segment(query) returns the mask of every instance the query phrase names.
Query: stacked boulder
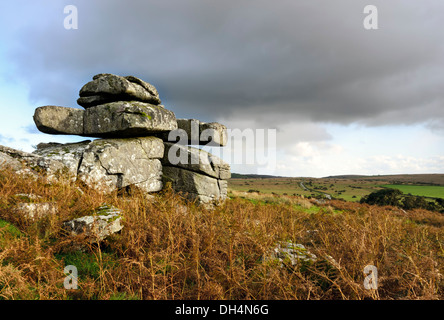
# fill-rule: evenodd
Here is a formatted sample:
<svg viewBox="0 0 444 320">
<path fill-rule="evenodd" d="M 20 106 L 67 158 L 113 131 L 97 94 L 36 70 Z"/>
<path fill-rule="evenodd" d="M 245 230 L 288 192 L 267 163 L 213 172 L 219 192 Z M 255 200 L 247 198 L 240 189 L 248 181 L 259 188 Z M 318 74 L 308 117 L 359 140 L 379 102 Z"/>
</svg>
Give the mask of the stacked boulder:
<svg viewBox="0 0 444 320">
<path fill-rule="evenodd" d="M 192 199 L 197 198 L 201 202 L 208 203 L 215 199 L 225 199 L 227 196 L 227 179 L 231 178 L 230 168 L 228 164 L 217 157 L 199 148 L 188 146 L 188 144 L 197 145 L 201 144 L 215 146 L 225 146 L 227 141 L 226 128 L 220 124 L 214 123 L 199 123 L 199 121 L 194 119 L 178 119 L 178 130 L 170 131 L 168 137 L 164 137 L 164 143 L 165 149 L 164 156 L 161 161 L 163 165 L 163 181 L 166 183 L 171 183 L 174 190 L 186 193 Z"/>
<path fill-rule="evenodd" d="M 156 88 L 147 82 L 132 76 L 123 77 L 110 74 L 99 74 L 81 88 L 77 102 L 83 109 L 54 106 L 45 106 L 37 108 L 34 115 L 35 124 L 40 131 L 50 134 L 76 135 L 100 139 L 67 144 L 49 143 L 39 144 L 34 154 L 63 163 L 66 169 L 75 179 L 79 179 L 90 186 L 98 187 L 106 191 L 136 187 L 147 193 L 161 191 L 169 182 L 173 189 L 184 193 L 192 200 L 197 199 L 201 204 L 225 199 L 227 195 L 227 181 L 230 177 L 230 166 L 220 159 L 200 149 L 187 146 L 194 144 L 225 146 L 227 142 L 227 134 L 225 126 L 217 123 L 204 123 L 194 119 L 176 119 L 174 113 L 163 106 Z"/>
<path fill-rule="evenodd" d="M 38 107 L 35 112 L 34 119 L 38 129 L 43 132 L 51 134 L 71 134 L 90 137 L 107 138 L 140 137 L 176 129 L 177 125 L 175 114 L 162 106 L 156 89 L 151 85 L 135 77 L 122 77 L 110 74 L 99 74 L 93 77 L 93 81 L 87 83 L 80 89 L 80 97 L 77 102 L 86 109 L 82 109 L 52 106 Z"/>
</svg>

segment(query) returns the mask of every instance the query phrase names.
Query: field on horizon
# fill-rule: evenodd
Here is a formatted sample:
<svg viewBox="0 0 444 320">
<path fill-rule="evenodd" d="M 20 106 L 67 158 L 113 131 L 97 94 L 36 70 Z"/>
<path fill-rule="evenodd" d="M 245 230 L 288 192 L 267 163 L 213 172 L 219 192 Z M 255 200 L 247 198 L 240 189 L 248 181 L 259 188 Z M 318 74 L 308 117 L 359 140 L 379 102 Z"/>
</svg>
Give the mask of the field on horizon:
<svg viewBox="0 0 444 320">
<path fill-rule="evenodd" d="M 382 187 L 397 189 L 404 193 L 405 194 L 409 194 L 413 195 L 426 197 L 431 198 L 444 198 L 444 186 L 437 186 L 415 185 L 407 185 L 391 184 L 387 184 Z"/>
<path fill-rule="evenodd" d="M 334 198 L 357 202 L 364 196 L 369 194 L 384 187 L 393 187 L 402 191 L 403 193 L 433 198 L 444 198 L 444 174 L 428 175 L 401 175 L 379 176 L 344 176 L 320 178 L 263 177 L 245 176 L 235 174 L 233 178 L 229 180 L 229 188 L 232 190 L 248 192 L 258 191 L 267 194 L 272 194 L 297 196 L 312 197 L 318 197 L 323 194 L 327 194 Z"/>
</svg>

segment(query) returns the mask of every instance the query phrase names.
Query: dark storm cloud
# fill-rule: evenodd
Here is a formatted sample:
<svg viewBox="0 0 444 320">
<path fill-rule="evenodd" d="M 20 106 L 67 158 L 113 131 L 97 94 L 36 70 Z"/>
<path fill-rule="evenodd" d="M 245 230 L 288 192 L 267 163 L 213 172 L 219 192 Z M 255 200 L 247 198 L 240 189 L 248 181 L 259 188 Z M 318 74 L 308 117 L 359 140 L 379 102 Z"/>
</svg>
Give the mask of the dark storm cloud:
<svg viewBox="0 0 444 320">
<path fill-rule="evenodd" d="M 379 8 L 379 30 L 367 31 L 363 27 L 365 1 L 328 1 L 312 0 L 264 1 L 260 0 L 242 1 L 173 0 L 159 1 L 72 1 L 64 3 L 46 2 L 45 6 L 33 4 L 36 13 L 15 30 L 16 45 L 10 48 L 10 54 L 17 67 L 17 74 L 28 80 L 32 100 L 74 107 L 79 88 L 96 73 L 105 72 L 138 76 L 156 86 L 166 107 L 174 111 L 178 117 L 192 117 L 208 120 L 219 118 L 241 120 L 255 118 L 264 125 L 277 126 L 299 119 L 323 122 L 346 123 L 358 122 L 371 125 L 424 122 L 433 120 L 434 126 L 442 126 L 444 117 L 444 59 L 443 50 L 444 4 L 440 1 L 372 1 Z M 68 4 L 76 4 L 79 14 L 79 30 L 63 29 L 63 7 Z"/>
</svg>

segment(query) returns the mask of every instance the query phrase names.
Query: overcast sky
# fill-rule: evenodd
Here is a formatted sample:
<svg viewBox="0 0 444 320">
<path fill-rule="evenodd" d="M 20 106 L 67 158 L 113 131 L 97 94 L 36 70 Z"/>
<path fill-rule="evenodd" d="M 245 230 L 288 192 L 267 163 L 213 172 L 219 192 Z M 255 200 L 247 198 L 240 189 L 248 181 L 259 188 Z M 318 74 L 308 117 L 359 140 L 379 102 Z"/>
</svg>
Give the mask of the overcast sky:
<svg viewBox="0 0 444 320">
<path fill-rule="evenodd" d="M 0 144 L 32 152 L 32 146 L 43 141 L 71 142 L 85 139 L 80 137 L 56 136 L 38 133 L 32 119 L 35 108 L 46 104 L 81 108 L 76 103 L 80 88 L 97 73 L 110 73 L 136 76 L 156 86 L 165 107 L 173 111 L 178 118 L 195 118 L 205 121 L 218 121 L 230 128 L 277 129 L 276 165 L 265 167 L 231 164 L 233 172 L 319 177 L 342 174 L 444 173 L 444 2 L 440 0 L 394 0 L 388 1 L 332 0 L 290 0 L 286 1 L 238 0 L 213 1 L 205 0 L 169 0 L 17 1 L 0 3 Z M 368 3 L 378 8 L 378 30 L 366 30 L 363 25 L 366 15 L 363 10 Z M 64 29 L 65 5 L 75 5 L 78 10 L 78 30 Z"/>
</svg>

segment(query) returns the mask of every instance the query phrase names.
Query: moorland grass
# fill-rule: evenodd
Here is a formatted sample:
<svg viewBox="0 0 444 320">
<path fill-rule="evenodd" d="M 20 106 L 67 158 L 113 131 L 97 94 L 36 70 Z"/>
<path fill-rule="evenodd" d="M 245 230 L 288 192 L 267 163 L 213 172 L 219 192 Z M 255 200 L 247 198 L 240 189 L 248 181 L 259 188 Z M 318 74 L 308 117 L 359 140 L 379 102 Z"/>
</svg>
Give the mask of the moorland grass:
<svg viewBox="0 0 444 320">
<path fill-rule="evenodd" d="M 33 179 L 4 170 L 0 172 L 0 299 L 276 299 L 444 299 L 444 215 L 424 210 L 401 211 L 392 207 L 380 207 L 342 201 L 330 201 L 320 204 L 312 200 L 289 196 L 274 196 L 249 193 L 231 193 L 231 198 L 212 210 L 191 203 L 170 190 L 156 194 L 154 202 L 135 189 L 131 195 L 104 194 L 62 177 L 50 183 L 43 178 Z M 87 214 L 104 203 L 117 207 L 123 212 L 123 231 L 108 238 L 99 245 L 68 234 L 63 230 L 63 221 Z M 57 203 L 58 214 L 31 221 L 19 215 L 13 209 L 21 200 L 15 194 L 32 194 L 40 196 L 36 201 Z M 302 244 L 311 253 L 317 256 L 317 261 L 293 265 L 287 260 L 280 261 L 271 255 L 277 244 L 282 242 Z M 80 287 L 76 290 L 64 289 L 64 267 L 68 264 L 78 266 Z M 377 290 L 366 290 L 363 285 L 365 275 L 363 271 L 366 264 L 378 267 L 379 285 Z"/>
</svg>

